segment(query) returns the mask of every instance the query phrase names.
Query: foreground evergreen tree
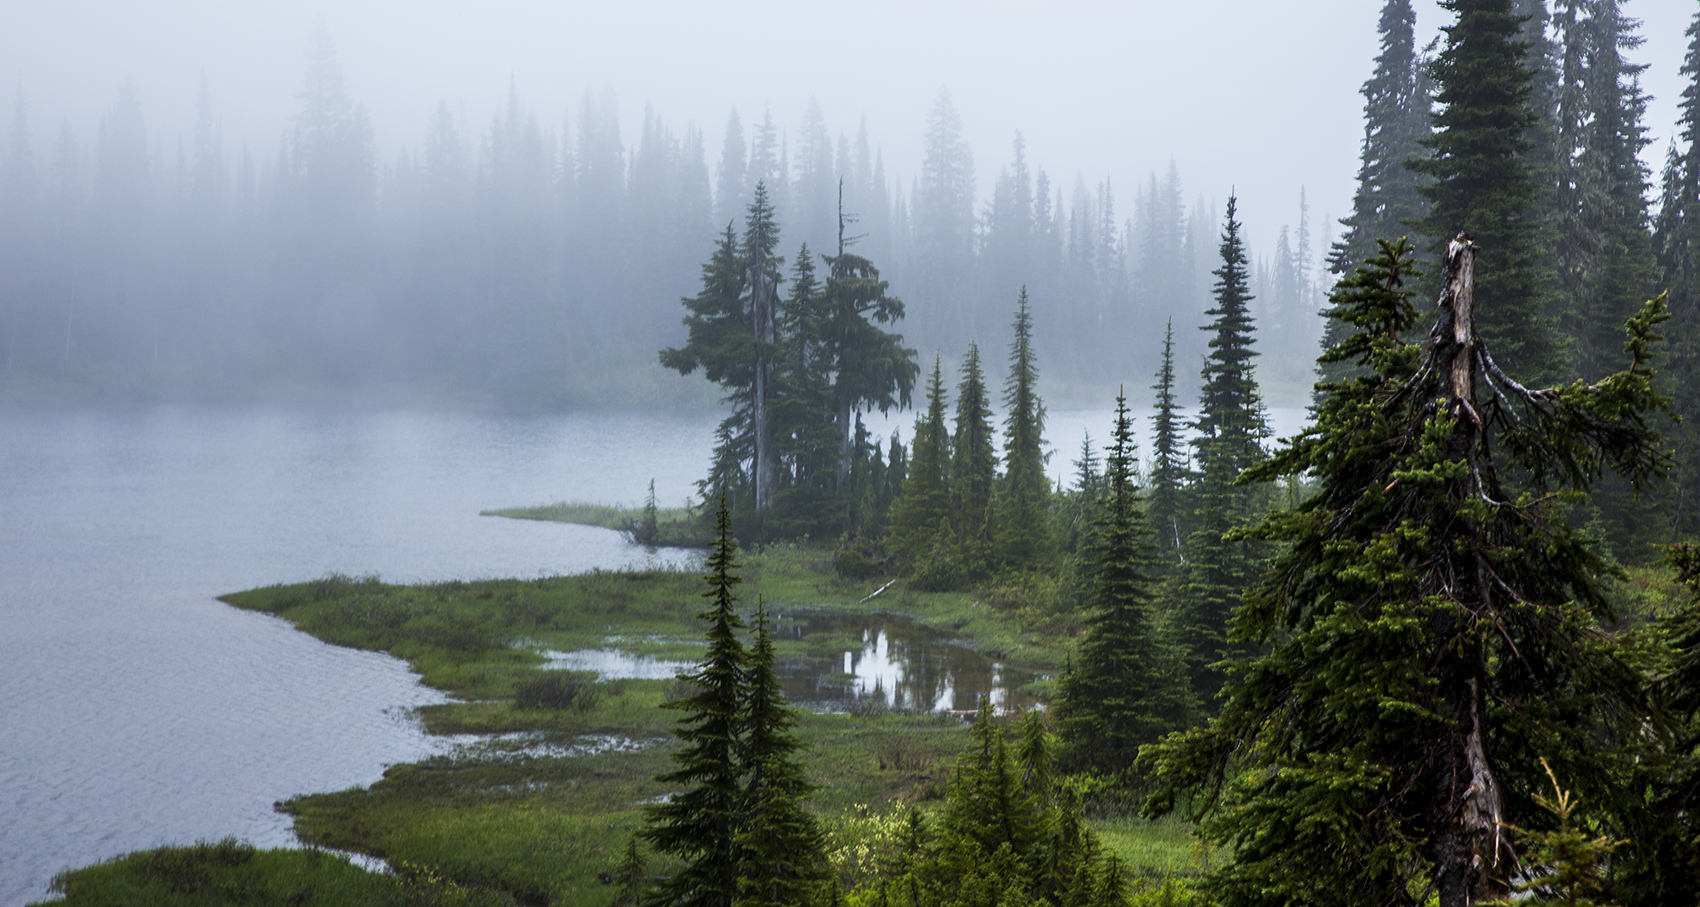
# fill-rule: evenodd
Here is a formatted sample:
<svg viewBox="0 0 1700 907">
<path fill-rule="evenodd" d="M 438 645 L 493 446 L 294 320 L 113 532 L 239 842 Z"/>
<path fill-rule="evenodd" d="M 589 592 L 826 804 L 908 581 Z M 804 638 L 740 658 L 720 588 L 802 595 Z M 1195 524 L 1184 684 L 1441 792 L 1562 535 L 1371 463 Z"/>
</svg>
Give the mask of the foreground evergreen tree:
<svg viewBox="0 0 1700 907">
<path fill-rule="evenodd" d="M 684 712 L 673 733 L 683 746 L 669 757 L 678 768 L 657 776 L 659 782 L 684 787 L 663 802 L 646 807 L 647 827 L 640 833 L 658 852 L 680 859 L 685 865 L 659 887 L 662 902 L 683 907 L 730 907 L 738 893 L 739 837 L 747 801 L 744 780 L 745 698 L 748 658 L 737 633 L 745 626 L 735 611 L 736 587 L 740 582 L 729 509 L 723 497 L 716 515 L 716 540 L 705 563 L 708 588 L 702 594 L 711 604 L 698 618 L 706 622 L 707 651 L 697 671 L 679 677 L 693 686 L 693 695 L 662 706 Z"/>
<path fill-rule="evenodd" d="M 1195 529 L 1188 540 L 1188 562 L 1179 582 L 1178 638 L 1185 649 L 1192 690 L 1208 704 L 1222 684 L 1223 674 L 1211 665 L 1228 655 L 1227 626 L 1229 615 L 1257 574 L 1256 555 L 1250 542 L 1226 539 L 1227 532 L 1253 517 L 1254 489 L 1235 484 L 1239 474 L 1264 459 L 1263 441 L 1270 435 L 1251 360 L 1255 357 L 1246 256 L 1236 215 L 1236 198 L 1229 198 L 1220 249 L 1222 265 L 1216 270 L 1215 306 L 1205 312 L 1215 320 L 1202 328 L 1212 334 L 1202 378 L 1199 418 L 1194 422 L 1197 474 L 1194 493 L 1198 502 Z"/>
<path fill-rule="evenodd" d="M 1328 388 L 1314 426 L 1246 478 L 1255 482 L 1308 472 L 1318 484 L 1315 496 L 1291 510 L 1272 513 L 1247 535 L 1286 546 L 1234 617 L 1234 637 L 1269 647 L 1237 664 L 1220 714 L 1208 727 L 1171 737 L 1147 756 L 1160 785 L 1147 808 L 1167 812 L 1187 790 L 1204 840 L 1226 846 L 1230 861 L 1207 878 L 1209 893 L 1220 904 L 1480 904 L 1509 896 L 1513 839 L 1500 824 L 1541 827 L 1532 795 L 1546 787 L 1542 756 L 1592 804 L 1621 806 L 1641 793 L 1618 785 L 1621 746 L 1647 732 L 1639 679 L 1605 627 L 1615 618 L 1598 584 L 1607 567 L 1561 509 L 1608 467 L 1642 488 L 1667 465 L 1645 420 L 1665 404 L 1653 388 L 1649 348 L 1665 312 L 1652 301 L 1629 323 L 1629 366 L 1597 383 L 1530 391 L 1501 370 L 1475 325 L 1474 246 L 1462 236 L 1448 248 L 1440 317 L 1425 348 L 1401 340 L 1416 317 L 1405 285 L 1414 277 L 1409 243 L 1390 244 L 1335 291 L 1333 317 L 1349 320 L 1357 331 L 1323 358 L 1352 361 L 1363 374 Z"/>
<path fill-rule="evenodd" d="M 1150 536 L 1140 504 L 1134 468 L 1136 450 L 1125 397 L 1118 397 L 1116 424 L 1105 467 L 1107 487 L 1093 531 L 1088 563 L 1089 585 L 1085 637 L 1071 670 L 1062 675 L 1056 709 L 1061 735 L 1068 744 L 1068 759 L 1073 765 L 1125 777 L 1132 771 L 1139 747 L 1187 724 L 1190 701 L 1175 657 L 1159 642 L 1151 616 Z"/>
<path fill-rule="evenodd" d="M 766 610 L 757 608 L 754 645 L 749 656 L 748 683 L 744 712 L 747 724 L 741 761 L 749 773 L 737 843 L 740 849 L 735 904 L 753 907 L 801 907 L 815 902 L 826 873 L 822 831 L 814 817 L 803 809 L 802 801 L 813 789 L 797 756 L 804 745 L 794 736 L 795 714 L 786 701 L 775 668 L 775 660 Z"/>
<path fill-rule="evenodd" d="M 1049 485 L 1044 469 L 1043 438 L 1045 415 L 1044 405 L 1037 393 L 1038 367 L 1032 343 L 1032 322 L 1025 286 L 1019 295 L 1010 348 L 1010 370 L 1005 387 L 1005 471 L 998 513 L 998 545 L 1003 563 L 1018 567 L 1032 565 L 1049 552 L 1050 542 L 1047 512 Z"/>
<path fill-rule="evenodd" d="M 1539 121 L 1530 105 L 1533 72 L 1526 62 L 1527 45 L 1518 39 L 1519 20 L 1511 11 L 1510 0 L 1443 0 L 1442 6 L 1458 16 L 1445 30 L 1447 43 L 1432 67 L 1440 112 L 1434 116 L 1434 133 L 1423 143 L 1432 153 L 1412 166 L 1433 181 L 1420 188 L 1432 207 L 1419 226 L 1432 242 L 1437 259 L 1453 235 L 1467 232 L 1483 250 L 1483 273 L 1477 291 L 1482 301 L 1480 323 L 1483 339 L 1490 344 L 1505 367 L 1533 382 L 1555 379 L 1562 371 L 1562 347 L 1547 310 L 1552 278 L 1541 251 L 1540 194 L 1530 169 L 1528 133 Z"/>
</svg>

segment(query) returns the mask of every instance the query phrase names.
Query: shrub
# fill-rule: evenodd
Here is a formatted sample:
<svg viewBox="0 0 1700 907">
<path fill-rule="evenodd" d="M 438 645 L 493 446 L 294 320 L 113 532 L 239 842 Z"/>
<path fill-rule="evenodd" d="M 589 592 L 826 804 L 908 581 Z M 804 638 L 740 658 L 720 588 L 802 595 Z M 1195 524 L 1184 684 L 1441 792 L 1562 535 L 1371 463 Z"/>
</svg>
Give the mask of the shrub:
<svg viewBox="0 0 1700 907">
<path fill-rule="evenodd" d="M 515 696 L 516 705 L 521 708 L 562 710 L 570 708 L 583 712 L 593 707 L 600 697 L 600 687 L 594 674 L 584 672 L 562 671 L 541 672 L 518 685 Z"/>
</svg>

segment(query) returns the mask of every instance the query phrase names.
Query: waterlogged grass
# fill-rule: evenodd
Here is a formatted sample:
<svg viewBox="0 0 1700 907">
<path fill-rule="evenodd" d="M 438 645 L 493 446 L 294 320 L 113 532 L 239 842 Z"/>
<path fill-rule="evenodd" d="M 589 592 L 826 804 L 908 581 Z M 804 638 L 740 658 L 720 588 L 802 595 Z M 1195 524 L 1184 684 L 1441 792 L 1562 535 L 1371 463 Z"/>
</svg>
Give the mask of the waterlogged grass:
<svg viewBox="0 0 1700 907">
<path fill-rule="evenodd" d="M 570 523 L 611 529 L 633 535 L 637 533 L 642 522 L 643 508 L 578 502 L 559 502 L 547 505 L 481 511 L 481 515 L 521 519 Z M 659 547 L 704 547 L 712 540 L 701 526 L 698 513 L 684 508 L 657 508 L 657 533 L 645 543 Z"/>
<path fill-rule="evenodd" d="M 63 900 L 42 903 L 81 907 L 133 907 L 140 904 L 161 907 L 210 907 L 235 904 L 285 904 L 306 907 L 365 907 L 369 905 L 439 905 L 443 907 L 505 907 L 515 900 L 499 889 L 471 889 L 430 870 L 401 864 L 393 874 L 372 873 L 350 863 L 346 857 L 312 849 L 259 850 L 227 838 L 220 842 L 136 852 L 57 876 L 52 889 L 65 896 Z"/>
<path fill-rule="evenodd" d="M 371 885 L 346 896 L 309 894 L 298 903 L 600 904 L 612 897 L 597 875 L 612 869 L 630 835 L 643 823 L 643 807 L 670 792 L 653 778 L 668 767 L 677 712 L 660 707 L 688 692 L 678 680 L 594 680 L 584 674 L 552 670 L 543 652 L 607 647 L 635 655 L 690 662 L 701 656 L 702 578 L 693 572 L 607 571 L 539 579 L 400 586 L 342 576 L 234 593 L 223 600 L 237 607 L 274 614 L 333 644 L 388 652 L 407 661 L 426 683 L 456 698 L 421 710 L 429 732 L 524 736 L 521 743 L 393 767 L 372 787 L 297 797 L 283 804 L 304 843 L 377 856 L 408 870 L 398 877 L 379 877 L 312 851 L 253 852 L 248 864 L 209 871 L 259 879 L 229 885 L 274 885 L 244 902 L 236 893 L 217 901 L 209 886 L 163 899 L 76 900 L 72 903 L 292 903 L 294 879 L 324 879 L 321 885 Z M 953 762 L 969 739 L 966 723 L 949 715 L 887 713 L 877 709 L 856 714 L 800 713 L 797 731 L 806 744 L 810 777 L 819 787 L 809 803 L 832 833 L 834 862 L 847 885 L 866 873 L 893 823 L 910 809 L 933 810 L 943 797 Z M 743 554 L 743 603 L 750 611 L 759 597 L 779 616 L 818 611 L 891 612 L 961 634 L 1008 665 L 1039 671 L 1055 670 L 1065 658 L 1066 635 L 1024 628 L 1008 607 L 993 607 L 971 595 L 915 592 L 881 578 L 848 582 L 833 574 L 830 551 L 786 545 Z M 1142 896 L 1159 897 L 1163 879 L 1197 872 L 1191 836 L 1183 825 L 1110 818 L 1092 824 L 1142 878 Z M 68 876 L 79 892 L 155 892 L 158 884 L 121 860 Z M 843 647 L 846 638 L 777 638 L 779 658 Z M 620 751 L 596 751 L 595 741 L 620 741 Z"/>
</svg>

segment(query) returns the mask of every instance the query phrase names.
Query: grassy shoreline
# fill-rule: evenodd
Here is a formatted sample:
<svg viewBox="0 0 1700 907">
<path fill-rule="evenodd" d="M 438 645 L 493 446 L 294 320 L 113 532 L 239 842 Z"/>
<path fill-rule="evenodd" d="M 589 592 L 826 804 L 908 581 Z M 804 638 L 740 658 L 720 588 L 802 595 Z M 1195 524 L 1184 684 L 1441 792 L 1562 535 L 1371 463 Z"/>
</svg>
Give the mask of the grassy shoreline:
<svg viewBox="0 0 1700 907">
<path fill-rule="evenodd" d="M 406 661 L 425 683 L 454 697 L 420 712 L 429 733 L 500 735 L 479 751 L 393 766 L 370 787 L 297 796 L 281 804 L 304 844 L 377 856 L 404 870 L 398 880 L 442 903 L 601 904 L 610 892 L 596 877 L 613 866 L 627 838 L 642 823 L 642 806 L 668 792 L 652 778 L 666 766 L 676 714 L 659 706 L 680 693 L 672 680 L 598 680 L 549 668 L 539 649 L 615 648 L 635 655 L 692 660 L 700 653 L 701 576 L 688 571 L 622 570 L 535 579 L 402 585 L 338 576 L 223 595 L 233 607 L 276 615 L 331 644 L 387 652 Z M 954 758 L 968 740 L 966 724 L 951 715 L 889 713 L 876 709 L 862 714 L 801 713 L 798 734 L 807 742 L 810 779 L 821 787 L 810 804 L 830 828 L 837 867 L 846 883 L 865 876 L 870 858 L 895 844 L 893 819 L 912 807 L 928 809 L 942 796 Z M 898 614 L 963 636 L 1012 665 L 1045 672 L 1059 669 L 1071 639 L 1067 635 L 1024 627 L 1016 614 L 967 594 L 914 593 L 901 581 L 870 599 L 887 579 L 845 580 L 835 575 L 827 549 L 779 545 L 742 555 L 746 611 L 763 598 L 771 609 Z M 395 897 L 337 867 L 285 855 L 229 867 L 192 848 L 175 848 L 176 857 L 132 855 L 65 875 L 71 905 L 121 903 L 97 891 L 155 890 L 161 866 L 200 862 L 188 872 L 205 892 L 263 866 L 267 886 L 287 877 L 301 904 L 340 904 Z M 1093 820 L 1106 842 L 1148 881 L 1194 872 L 1189 828 L 1120 817 Z M 779 639 L 780 658 L 845 642 L 829 637 Z M 230 903 L 187 896 L 171 903 Z M 617 751 L 594 751 L 597 742 L 617 741 Z M 260 880 L 229 882 L 259 891 Z"/>
<path fill-rule="evenodd" d="M 639 540 L 644 508 L 573 501 L 526 507 L 506 508 L 479 511 L 481 516 L 494 516 L 515 519 L 569 523 L 610 529 L 621 532 L 631 540 Z M 658 508 L 656 512 L 656 532 L 654 537 L 641 542 L 651 547 L 699 548 L 706 546 L 709 540 L 696 518 L 696 513 L 689 508 Z"/>
</svg>

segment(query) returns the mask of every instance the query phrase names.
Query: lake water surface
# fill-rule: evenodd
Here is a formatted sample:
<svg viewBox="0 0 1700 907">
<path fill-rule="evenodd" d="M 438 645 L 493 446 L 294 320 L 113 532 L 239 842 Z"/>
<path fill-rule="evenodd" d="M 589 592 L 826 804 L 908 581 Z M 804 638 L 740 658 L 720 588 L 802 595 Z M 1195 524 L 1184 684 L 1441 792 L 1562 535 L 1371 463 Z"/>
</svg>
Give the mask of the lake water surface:
<svg viewBox="0 0 1700 907">
<path fill-rule="evenodd" d="M 391 763 L 418 759 L 448 747 L 420 732 L 409 709 L 441 700 L 394 658 L 324 645 L 278 619 L 226 607 L 214 596 L 260 585 L 312 579 L 334 571 L 400 582 L 534 576 L 689 558 L 681 553 L 655 555 L 604 529 L 478 516 L 479 510 L 573 500 L 636 504 L 652 477 L 663 506 L 684 500 L 705 468 L 719 414 L 593 413 L 539 416 L 162 408 L 139 411 L 0 410 L 0 906 L 42 898 L 52 874 L 134 849 L 235 835 L 265 847 L 293 844 L 288 822 L 271 805 L 293 795 L 370 783 Z M 981 694 L 999 699 L 1028 679 L 895 617 L 822 630 L 847 636 L 843 651 L 806 670 L 816 689 L 796 688 L 798 697 L 828 709 L 873 697 L 906 708 L 969 708 Z M 1058 413 L 1051 415 L 1052 475 L 1066 476 L 1083 430 L 1099 442 L 1108 437 L 1109 412 Z M 1301 412 L 1273 412 L 1279 434 L 1290 434 Z M 913 416 L 876 420 L 908 437 Z"/>
</svg>

